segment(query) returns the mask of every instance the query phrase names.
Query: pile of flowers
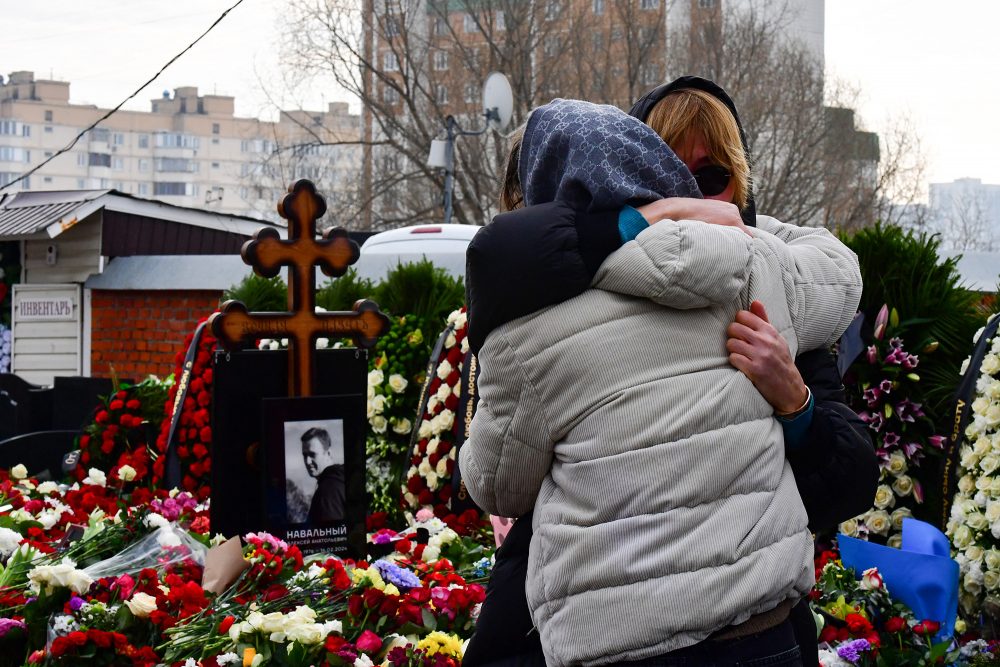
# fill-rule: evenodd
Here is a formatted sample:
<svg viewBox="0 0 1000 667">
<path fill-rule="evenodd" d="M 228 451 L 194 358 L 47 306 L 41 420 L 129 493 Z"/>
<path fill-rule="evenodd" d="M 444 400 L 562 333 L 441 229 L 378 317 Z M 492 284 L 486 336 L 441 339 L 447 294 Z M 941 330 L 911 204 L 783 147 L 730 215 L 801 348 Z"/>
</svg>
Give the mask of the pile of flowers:
<svg viewBox="0 0 1000 667">
<path fill-rule="evenodd" d="M 976 396 L 971 405 L 971 419 L 964 432 L 965 440 L 960 452 L 958 490 L 954 498 L 946 532 L 953 544 L 955 558 L 960 565 L 962 581 L 960 600 L 964 611 L 971 614 L 979 610 L 987 596 L 996 596 L 1000 585 L 1000 464 L 1000 334 L 985 342 L 988 348 L 981 364 L 975 390 Z M 975 336 L 974 344 L 978 341 L 985 329 L 980 329 Z M 962 375 L 967 371 L 968 359 L 961 369 Z M 999 316 L 994 313 L 989 321 Z"/>
<path fill-rule="evenodd" d="M 378 526 L 370 536 L 370 549 L 382 557 L 357 563 L 324 556 L 303 557 L 299 549 L 263 532 L 244 535 L 244 569 L 218 592 L 201 586 L 206 547 L 222 543 L 220 535 L 210 539 L 206 505 L 190 492 L 131 488 L 94 467 L 83 481 L 70 484 L 37 481 L 18 466 L 0 474 L 0 665 L 44 664 L 57 665 L 103 664 L 150 667 L 160 664 L 209 667 L 232 664 L 333 665 L 458 665 L 485 593 L 482 583 L 491 562 L 483 546 L 488 535 L 462 536 L 428 512 L 401 532 Z"/>
<path fill-rule="evenodd" d="M 907 352 L 902 338 L 894 334 L 902 331 L 896 311 L 884 305 L 876 318 L 873 342 L 851 368 L 844 382 L 848 388 L 850 404 L 871 430 L 880 462 L 880 481 L 872 508 L 864 514 L 841 524 L 840 532 L 853 537 L 874 538 L 896 548 L 901 544 L 902 520 L 913 516 L 914 509 L 924 501 L 923 487 L 918 476 L 920 467 L 929 451 L 939 456 L 947 438 L 934 432 L 934 424 L 924 411 L 921 403 L 912 399 L 919 395 L 918 355 Z M 933 352 L 937 345 L 932 343 L 924 347 L 924 353 Z"/>
<path fill-rule="evenodd" d="M 962 638 L 958 641 L 936 642 L 934 638 L 940 629 L 939 623 L 933 620 L 915 618 L 911 610 L 892 599 L 878 570 L 874 568 L 866 570 L 859 579 L 853 570 L 844 567 L 835 551 L 823 551 L 816 560 L 816 574 L 817 584 L 810 597 L 814 612 L 821 618 L 822 628 L 819 639 L 821 664 L 825 667 L 847 667 L 851 665 L 878 665 L 985 664 L 976 661 L 1000 660 L 1000 643 L 991 643 L 962 636 L 966 629 L 960 620 L 955 633 Z"/>
<path fill-rule="evenodd" d="M 78 481 L 83 481 L 91 467 L 107 470 L 112 478 L 118 478 L 120 470 L 126 469 L 127 482 L 138 484 L 148 482 L 150 467 L 149 445 L 153 445 L 151 435 L 157 431 L 163 418 L 163 404 L 167 397 L 172 378 L 164 382 L 152 376 L 137 385 L 125 385 L 101 401 L 95 410 L 93 422 L 85 427 L 77 443 L 81 451 L 78 466 L 72 473 Z"/>
<path fill-rule="evenodd" d="M 212 438 L 211 417 L 213 370 L 211 356 L 217 341 L 207 328 L 202 334 L 189 379 L 189 388 L 182 404 L 176 407 L 181 411 L 180 422 L 176 437 L 177 452 L 183 473 L 181 482 L 183 489 L 203 500 L 209 497 L 211 461 L 210 452 Z M 168 436 L 177 392 L 184 373 L 183 367 L 186 353 L 193 340 L 194 334 L 189 333 L 175 359 L 175 383 L 170 386 L 169 393 L 162 407 L 164 416 L 156 443 L 157 456 L 153 468 L 155 485 L 161 486 L 164 478 Z"/>
<path fill-rule="evenodd" d="M 464 360 L 469 350 L 467 335 L 467 316 L 464 308 L 450 313 L 447 323 L 450 330 L 435 365 L 435 370 L 427 389 L 427 403 L 418 425 L 416 448 L 412 451 L 403 491 L 405 506 L 412 511 L 428 508 L 441 518 L 451 514 L 448 505 L 452 494 L 451 476 L 454 469 L 457 450 L 454 445 L 456 431 L 462 421 L 456 414 L 462 389 L 461 384 Z"/>
</svg>

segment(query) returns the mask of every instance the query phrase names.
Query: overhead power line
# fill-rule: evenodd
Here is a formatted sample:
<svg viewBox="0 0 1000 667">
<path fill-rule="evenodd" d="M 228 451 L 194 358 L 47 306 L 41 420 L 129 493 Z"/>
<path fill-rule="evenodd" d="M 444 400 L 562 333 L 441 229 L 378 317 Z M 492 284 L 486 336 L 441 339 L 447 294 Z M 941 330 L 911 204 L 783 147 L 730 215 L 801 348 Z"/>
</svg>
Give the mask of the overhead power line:
<svg viewBox="0 0 1000 667">
<path fill-rule="evenodd" d="M 94 129 L 101 123 L 120 110 L 122 106 L 134 98 L 157 79 L 164 71 L 205 37 L 234 9 L 242 4 L 244 0 L 237 0 L 234 4 L 225 10 L 210 26 L 185 48 L 174 56 L 165 64 L 149 79 L 121 102 L 75 136 L 70 143 L 15 179 L 0 188 L 0 192 L 28 178 L 56 158 L 68 152 L 90 131 Z"/>
</svg>

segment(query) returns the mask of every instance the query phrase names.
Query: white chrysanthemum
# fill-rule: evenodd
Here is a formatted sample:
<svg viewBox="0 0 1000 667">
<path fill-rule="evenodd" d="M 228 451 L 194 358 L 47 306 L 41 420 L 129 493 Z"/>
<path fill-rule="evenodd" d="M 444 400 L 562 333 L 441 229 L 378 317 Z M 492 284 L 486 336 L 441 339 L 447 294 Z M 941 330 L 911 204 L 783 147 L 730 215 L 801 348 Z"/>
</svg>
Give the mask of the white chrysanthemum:
<svg viewBox="0 0 1000 667">
<path fill-rule="evenodd" d="M 23 537 L 17 532 L 8 528 L 0 527 L 0 560 L 5 559 L 16 551 Z"/>
</svg>

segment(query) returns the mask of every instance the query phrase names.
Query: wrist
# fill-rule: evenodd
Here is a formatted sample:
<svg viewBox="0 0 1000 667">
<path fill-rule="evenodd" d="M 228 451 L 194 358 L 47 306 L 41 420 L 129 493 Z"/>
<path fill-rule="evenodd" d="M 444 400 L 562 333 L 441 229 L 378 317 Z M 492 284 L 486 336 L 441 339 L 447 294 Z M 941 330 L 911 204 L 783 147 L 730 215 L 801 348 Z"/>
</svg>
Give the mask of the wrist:
<svg viewBox="0 0 1000 667">
<path fill-rule="evenodd" d="M 788 402 L 780 405 L 775 405 L 775 414 L 780 417 L 785 418 L 791 418 L 805 411 L 808 407 L 812 397 L 811 392 L 807 386 L 803 384 L 795 394 L 795 398 Z"/>
</svg>

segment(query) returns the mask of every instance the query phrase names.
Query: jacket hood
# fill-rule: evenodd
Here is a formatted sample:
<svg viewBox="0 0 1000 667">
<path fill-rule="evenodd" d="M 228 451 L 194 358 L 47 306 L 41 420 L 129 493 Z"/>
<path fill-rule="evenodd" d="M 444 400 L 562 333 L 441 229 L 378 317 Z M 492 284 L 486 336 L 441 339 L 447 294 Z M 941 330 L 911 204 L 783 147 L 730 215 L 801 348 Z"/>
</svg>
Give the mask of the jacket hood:
<svg viewBox="0 0 1000 667">
<path fill-rule="evenodd" d="M 678 90 L 695 89 L 708 93 L 723 103 L 731 112 L 738 126 L 741 141 L 749 163 L 751 157 L 746 138 L 745 132 L 735 105 L 731 98 L 722 87 L 710 80 L 695 76 L 682 76 L 668 83 L 660 85 L 652 90 L 635 102 L 630 111 L 630 115 L 645 123 L 653 107 L 667 95 Z M 756 226 L 756 213 L 755 202 L 751 191 L 748 198 L 746 207 L 740 212 L 745 225 Z"/>
<path fill-rule="evenodd" d="M 561 200 L 580 211 L 616 210 L 625 205 L 640 205 L 666 197 L 701 197 L 696 182 L 684 164 L 651 128 L 615 107 L 575 100 L 557 99 L 534 110 L 529 117 L 523 136 L 519 161 L 519 175 L 526 206 Z"/>
</svg>

